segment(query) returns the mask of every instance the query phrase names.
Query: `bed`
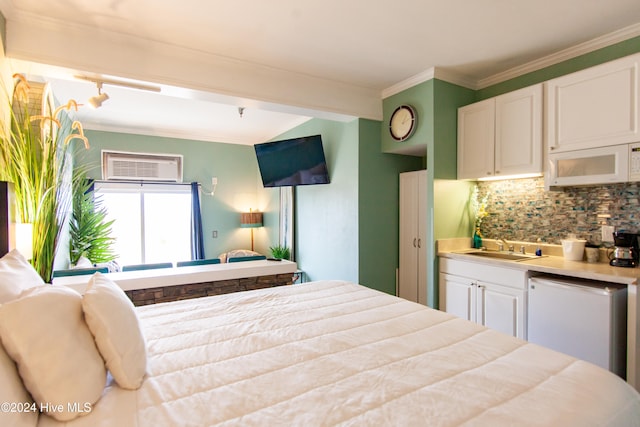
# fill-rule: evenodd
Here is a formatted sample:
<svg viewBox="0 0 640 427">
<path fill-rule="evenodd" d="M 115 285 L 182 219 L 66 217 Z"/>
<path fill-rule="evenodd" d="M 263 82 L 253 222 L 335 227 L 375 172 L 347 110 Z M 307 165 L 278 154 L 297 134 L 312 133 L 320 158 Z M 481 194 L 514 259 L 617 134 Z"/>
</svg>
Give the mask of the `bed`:
<svg viewBox="0 0 640 427">
<path fill-rule="evenodd" d="M 134 309 L 146 342 L 146 375 L 137 390 L 121 389 L 109 374 L 106 387 L 89 412 L 69 421 L 58 421 L 49 415 L 39 414 L 38 427 L 125 426 L 137 427 L 180 426 L 333 426 L 427 425 L 432 426 L 476 425 L 489 426 L 585 426 L 589 425 L 640 426 L 640 395 L 620 378 L 596 366 L 486 328 L 439 311 L 345 281 L 322 281 L 138 307 Z"/>
</svg>

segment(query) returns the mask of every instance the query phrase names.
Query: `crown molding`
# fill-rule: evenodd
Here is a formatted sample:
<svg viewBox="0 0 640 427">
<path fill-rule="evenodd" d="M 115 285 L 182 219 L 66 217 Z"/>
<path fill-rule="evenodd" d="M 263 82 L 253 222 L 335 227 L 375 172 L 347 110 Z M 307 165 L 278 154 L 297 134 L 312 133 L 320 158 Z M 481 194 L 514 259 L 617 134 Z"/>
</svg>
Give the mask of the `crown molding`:
<svg viewBox="0 0 640 427">
<path fill-rule="evenodd" d="M 477 81 L 476 89 L 481 89 L 545 68 L 612 45 L 640 35 L 640 23 L 632 25 L 571 47 L 511 69 Z"/>
<path fill-rule="evenodd" d="M 397 83 L 390 87 L 381 91 L 381 96 L 383 100 L 391 96 L 424 82 L 434 78 L 435 74 L 435 68 L 433 67 Z"/>
<path fill-rule="evenodd" d="M 474 90 L 479 90 L 559 63 L 635 37 L 640 36 L 640 23 L 632 25 L 543 57 L 483 79 L 476 79 L 443 68 L 433 67 L 421 72 L 382 91 L 382 100 L 424 82 L 434 78 Z"/>
</svg>

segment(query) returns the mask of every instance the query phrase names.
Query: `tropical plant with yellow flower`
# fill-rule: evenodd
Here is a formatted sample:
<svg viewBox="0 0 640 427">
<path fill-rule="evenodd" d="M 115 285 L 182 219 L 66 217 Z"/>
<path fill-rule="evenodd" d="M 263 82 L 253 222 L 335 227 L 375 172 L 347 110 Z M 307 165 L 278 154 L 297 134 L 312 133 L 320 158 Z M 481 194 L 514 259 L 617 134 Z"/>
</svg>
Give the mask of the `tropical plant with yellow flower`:
<svg viewBox="0 0 640 427">
<path fill-rule="evenodd" d="M 13 83 L 14 88 L 11 96 L 6 96 L 7 100 L 4 115 L 8 123 L 2 123 L 2 145 L 0 149 L 0 179 L 13 183 L 17 207 L 17 213 L 21 222 L 33 224 L 33 256 L 31 261 L 35 268 L 45 281 L 50 281 L 53 268 L 53 263 L 63 227 L 71 207 L 72 193 L 72 180 L 85 177 L 79 173 L 73 173 L 73 159 L 74 145 L 72 141 L 77 139 L 83 142 L 85 148 L 89 147 L 88 141 L 79 122 L 72 120 L 63 112 L 78 108 L 78 104 L 73 100 L 59 107 L 47 104 L 47 98 L 43 104 L 48 108 L 41 108 L 39 104 L 38 113 L 33 115 L 32 87 L 23 75 L 15 74 Z"/>
<path fill-rule="evenodd" d="M 483 219 L 487 217 L 490 214 L 486 211 L 489 195 L 488 191 L 480 200 L 479 197 L 479 190 L 477 184 L 473 190 L 471 198 L 471 208 L 474 215 L 474 233 L 481 237 L 482 235 L 480 229 Z"/>
</svg>

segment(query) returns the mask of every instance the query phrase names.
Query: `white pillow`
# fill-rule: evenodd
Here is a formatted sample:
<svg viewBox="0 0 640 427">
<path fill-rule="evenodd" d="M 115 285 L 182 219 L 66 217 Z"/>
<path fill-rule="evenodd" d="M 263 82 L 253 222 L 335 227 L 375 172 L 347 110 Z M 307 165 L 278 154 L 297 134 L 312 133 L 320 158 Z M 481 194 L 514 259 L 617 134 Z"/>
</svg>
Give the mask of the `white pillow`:
<svg viewBox="0 0 640 427">
<path fill-rule="evenodd" d="M 62 286 L 42 286 L 27 291 L 18 299 L 0 306 L 0 337 L 7 352 L 17 364 L 19 373 L 26 388 L 31 394 L 35 402 L 54 418 L 60 421 L 66 421 L 87 413 L 88 408 L 100 398 L 106 383 L 106 369 L 90 332 L 83 318 L 81 294 Z"/>
<path fill-rule="evenodd" d="M 237 249 L 239 250 L 234 250 L 221 254 L 219 257 L 222 263 L 228 262 L 229 258 L 241 257 L 261 255 L 260 253 L 254 251 L 242 249 Z"/>
<path fill-rule="evenodd" d="M 38 421 L 39 405 L 35 404 L 23 384 L 14 361 L 6 353 L 4 348 L 0 343 L 0 403 L 9 403 L 10 407 L 4 408 L 0 411 L 0 425 L 4 426 L 21 427 L 35 427 Z"/>
<path fill-rule="evenodd" d="M 44 285 L 44 281 L 31 265 L 16 248 L 0 258 L 0 304 L 2 304 L 18 298 L 23 291 L 32 287 Z"/>
<path fill-rule="evenodd" d="M 119 286 L 104 275 L 97 273 L 91 277 L 84 295 L 82 305 L 86 322 L 94 337 L 99 350 L 105 361 L 114 379 L 120 387 L 127 389 L 136 389 L 141 386 L 146 372 L 147 360 L 146 345 L 135 310 L 134 305 Z"/>
</svg>

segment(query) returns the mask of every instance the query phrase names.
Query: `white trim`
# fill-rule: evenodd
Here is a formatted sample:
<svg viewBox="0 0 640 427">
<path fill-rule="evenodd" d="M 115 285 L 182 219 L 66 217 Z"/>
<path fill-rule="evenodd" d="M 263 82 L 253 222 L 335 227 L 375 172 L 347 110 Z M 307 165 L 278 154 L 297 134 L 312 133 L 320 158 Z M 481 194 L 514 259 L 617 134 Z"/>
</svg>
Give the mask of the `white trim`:
<svg viewBox="0 0 640 427">
<path fill-rule="evenodd" d="M 415 75 L 395 84 L 387 89 L 382 90 L 381 95 L 382 99 L 384 99 L 401 92 L 412 87 L 429 80 L 435 78 L 435 67 L 433 67 Z"/>
<path fill-rule="evenodd" d="M 442 68 L 432 67 L 405 80 L 395 84 L 381 92 L 382 100 L 431 79 L 436 78 L 474 90 L 482 89 L 559 63 L 635 37 L 640 36 L 640 22 L 605 35 L 593 39 L 524 64 L 483 79 L 476 79 L 453 72 Z"/>
<path fill-rule="evenodd" d="M 640 22 L 605 35 L 593 39 L 530 62 L 484 79 L 477 80 L 477 89 L 485 88 L 520 76 L 535 71 L 542 69 L 597 50 L 635 37 L 640 36 Z"/>
<path fill-rule="evenodd" d="M 382 91 L 381 94 L 382 100 L 419 84 L 435 78 L 454 84 L 472 89 L 476 89 L 476 80 L 470 77 L 448 70 L 442 68 L 432 67 L 392 86 Z"/>
</svg>

